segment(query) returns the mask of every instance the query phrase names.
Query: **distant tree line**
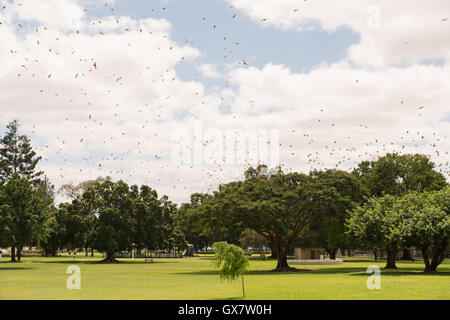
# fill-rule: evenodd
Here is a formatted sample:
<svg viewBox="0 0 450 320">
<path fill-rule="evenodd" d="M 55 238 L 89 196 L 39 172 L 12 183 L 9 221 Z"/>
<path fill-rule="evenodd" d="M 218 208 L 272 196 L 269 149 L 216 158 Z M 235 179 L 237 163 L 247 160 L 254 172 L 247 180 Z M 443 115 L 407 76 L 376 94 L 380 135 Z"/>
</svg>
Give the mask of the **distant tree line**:
<svg viewBox="0 0 450 320">
<path fill-rule="evenodd" d="M 287 257 L 294 247 L 313 248 L 324 248 L 334 260 L 339 249 L 385 250 L 387 254 L 387 268 L 395 268 L 398 252 L 403 252 L 403 258 L 408 259 L 409 248 L 413 246 L 422 252 L 427 271 L 435 271 L 442 261 L 450 239 L 450 218 L 449 189 L 445 177 L 435 169 L 435 165 L 425 154 L 401 155 L 393 153 L 380 157 L 376 160 L 360 162 L 352 172 L 334 170 L 312 171 L 308 174 L 283 172 L 280 168 L 270 171 L 264 165 L 248 169 L 243 180 L 221 185 L 213 194 L 193 194 L 190 203 L 182 205 L 178 214 L 182 230 L 186 232 L 187 240 L 199 248 L 217 241 L 240 244 L 260 250 L 262 242 L 269 247 L 278 262 L 275 271 L 292 271 L 287 262 Z M 404 212 L 409 212 L 407 221 Z M 248 231 L 255 231 L 259 237 Z"/>
<path fill-rule="evenodd" d="M 20 260 L 22 248 L 26 246 L 40 246 L 47 255 L 54 255 L 61 249 L 105 252 L 105 262 L 113 262 L 116 252 L 145 249 L 156 250 L 186 249 L 188 243 L 197 251 L 207 248 L 218 242 L 237 244 L 263 254 L 268 247 L 277 262 L 276 271 L 289 271 L 293 269 L 288 264 L 288 257 L 295 247 L 324 248 L 334 260 L 339 249 L 385 250 L 387 254 L 387 268 L 395 268 L 398 252 L 408 259 L 409 248 L 413 246 L 422 252 L 426 271 L 435 271 L 443 259 L 450 240 L 450 189 L 444 176 L 436 170 L 435 165 L 426 155 L 412 155 L 388 154 L 373 161 L 363 161 L 351 172 L 336 170 L 314 170 L 308 173 L 284 172 L 281 167 L 271 170 L 263 165 L 245 171 L 243 179 L 220 185 L 212 194 L 192 194 L 190 202 L 178 206 L 148 186 L 130 186 L 122 181 L 115 182 L 109 177 L 62 186 L 58 191 L 71 201 L 54 206 L 55 190 L 49 180 L 36 167 L 41 158 L 33 151 L 28 137 L 18 134 L 18 124 L 15 120 L 8 125 L 6 134 L 0 141 L 0 247 L 11 247 L 11 261 Z"/>
<path fill-rule="evenodd" d="M 22 248 L 26 246 L 40 246 L 47 255 L 54 255 L 61 249 L 71 250 L 82 249 L 88 251 L 97 250 L 106 254 L 105 262 L 113 262 L 116 253 L 122 251 L 150 249 L 148 250 L 185 250 L 187 243 L 184 235 L 175 223 L 177 206 L 165 196 L 159 198 L 156 191 L 147 186 L 129 186 L 123 181 L 114 182 L 109 178 L 100 178 L 96 180 L 84 182 L 77 186 L 65 185 L 59 190 L 73 200 L 68 203 L 62 203 L 57 208 L 54 204 L 55 191 L 48 179 L 43 177 L 43 173 L 35 170 L 40 159 L 32 149 L 30 141 L 26 136 L 18 134 L 19 122 L 13 121 L 7 125 L 7 133 L 0 141 L 0 247 L 11 247 L 11 261 L 21 260 Z"/>
</svg>

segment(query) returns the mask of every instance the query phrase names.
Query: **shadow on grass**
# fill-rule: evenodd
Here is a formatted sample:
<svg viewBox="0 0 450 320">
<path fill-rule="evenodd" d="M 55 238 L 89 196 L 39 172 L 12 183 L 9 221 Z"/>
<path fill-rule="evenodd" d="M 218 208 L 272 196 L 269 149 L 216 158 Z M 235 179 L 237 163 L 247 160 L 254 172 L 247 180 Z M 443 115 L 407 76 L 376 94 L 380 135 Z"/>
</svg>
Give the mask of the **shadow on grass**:
<svg viewBox="0 0 450 320">
<path fill-rule="evenodd" d="M 22 267 L 24 268 L 9 266 L 4 267 L 4 266 L 3 262 L 1 267 L 0 265 L 0 273 L 4 271 L 12 271 L 25 270 L 29 270 L 34 269 L 36 268 L 28 267 Z"/>
<path fill-rule="evenodd" d="M 330 268 L 311 270 L 300 270 L 296 272 L 275 272 L 272 270 L 255 270 L 249 271 L 244 275 L 260 276 L 275 275 L 292 274 L 301 275 L 340 274 L 346 274 L 354 276 L 368 276 L 366 269 L 362 268 L 355 268 Z M 395 270 L 391 270 L 381 269 L 381 276 L 402 276 L 404 275 L 419 276 L 427 275 L 425 276 L 450 276 L 450 272 L 446 271 L 439 271 L 435 273 L 425 273 L 423 268 L 411 268 L 407 270 L 403 269 Z M 219 275 L 219 270 L 204 270 L 202 271 L 196 271 L 176 273 L 182 275 Z"/>
<path fill-rule="evenodd" d="M 255 276 L 260 275 L 272 275 L 293 274 L 309 274 L 313 273 L 313 270 L 309 270 L 299 269 L 298 271 L 294 272 L 275 272 L 272 270 L 255 270 L 247 271 L 244 276 L 253 275 Z M 203 271 L 199 271 L 183 272 L 175 273 L 173 274 L 186 275 L 219 275 L 219 271 L 217 270 L 204 270 Z"/>
<path fill-rule="evenodd" d="M 450 276 L 450 272 L 444 271 L 439 271 L 432 273 L 428 272 L 424 272 L 423 269 L 420 269 L 415 272 L 409 271 L 400 270 L 396 271 L 383 271 L 382 269 L 381 276 L 446 276 Z M 363 276 L 367 277 L 369 275 L 365 272 L 360 272 L 362 273 L 354 273 L 349 275 L 356 276 Z"/>
<path fill-rule="evenodd" d="M 148 266 L 155 265 L 173 263 L 176 261 L 160 261 L 160 260 L 152 262 L 138 261 L 127 261 L 119 260 L 116 262 L 112 263 L 106 262 L 102 259 L 103 260 L 70 260 L 64 259 L 66 260 L 58 261 L 30 261 L 30 263 L 56 264 L 81 264 L 104 265 L 150 265 Z"/>
<path fill-rule="evenodd" d="M 385 269 L 381 268 L 381 276 L 401 276 L 405 275 L 420 276 L 426 275 L 433 276 L 449 276 L 450 272 L 446 271 L 439 271 L 435 273 L 424 273 L 424 267 L 418 267 L 414 268 L 403 269 L 401 268 L 396 270 L 394 269 Z M 366 269 L 362 268 L 329 268 L 327 269 L 318 269 L 313 271 L 313 274 L 348 274 L 354 276 L 363 276 L 367 277 L 368 275 Z"/>
<path fill-rule="evenodd" d="M 243 300 L 243 297 L 231 297 L 227 298 L 214 298 L 210 300 L 217 301 L 238 301 Z"/>
</svg>

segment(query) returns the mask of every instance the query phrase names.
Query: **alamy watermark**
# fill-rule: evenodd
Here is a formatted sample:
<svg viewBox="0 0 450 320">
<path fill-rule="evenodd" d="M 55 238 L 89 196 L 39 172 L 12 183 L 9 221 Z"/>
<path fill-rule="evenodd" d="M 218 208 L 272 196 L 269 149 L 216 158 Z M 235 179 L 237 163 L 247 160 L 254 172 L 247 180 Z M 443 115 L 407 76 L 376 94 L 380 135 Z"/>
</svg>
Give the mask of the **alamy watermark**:
<svg viewBox="0 0 450 320">
<path fill-rule="evenodd" d="M 380 267 L 376 266 L 369 266 L 366 272 L 371 275 L 367 280 L 366 285 L 367 283 L 367 288 L 370 290 L 380 290 L 381 288 L 381 272 Z"/>
<path fill-rule="evenodd" d="M 381 15 L 382 17 L 381 9 L 380 7 L 376 5 L 372 5 L 367 8 L 367 12 L 369 16 L 367 20 L 367 27 L 371 30 L 380 30 L 382 25 L 382 20 Z"/>
<path fill-rule="evenodd" d="M 172 140 L 174 144 L 172 150 L 171 159 L 174 164 L 190 166 L 197 165 L 214 165 L 218 164 L 229 165 L 242 165 L 246 164 L 254 166 L 261 164 L 265 164 L 271 167 L 277 167 L 279 164 L 279 129 L 258 128 L 236 129 L 221 129 L 211 128 L 204 130 L 203 123 L 197 120 L 191 129 L 180 128 L 173 133 Z"/>
<path fill-rule="evenodd" d="M 80 267 L 75 265 L 72 265 L 67 268 L 66 272 L 67 274 L 71 274 L 67 279 L 66 283 L 67 289 L 72 290 L 81 290 L 81 271 Z"/>
</svg>

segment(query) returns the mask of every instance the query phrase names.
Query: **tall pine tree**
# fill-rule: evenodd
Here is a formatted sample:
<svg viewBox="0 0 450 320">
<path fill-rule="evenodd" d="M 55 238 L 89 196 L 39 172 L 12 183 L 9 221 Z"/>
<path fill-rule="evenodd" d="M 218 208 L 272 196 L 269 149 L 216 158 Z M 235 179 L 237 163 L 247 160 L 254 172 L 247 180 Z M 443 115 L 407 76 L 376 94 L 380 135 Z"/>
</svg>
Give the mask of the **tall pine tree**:
<svg viewBox="0 0 450 320">
<path fill-rule="evenodd" d="M 36 182 L 38 181 L 43 172 L 36 172 L 35 170 L 37 165 L 41 158 L 36 155 L 32 148 L 31 143 L 28 137 L 24 135 L 19 135 L 18 131 L 19 127 L 18 120 L 13 120 L 7 126 L 7 131 L 4 137 L 0 141 L 0 180 L 6 181 L 12 178 L 15 173 L 21 178 L 24 178 L 31 181 Z"/>
<path fill-rule="evenodd" d="M 13 120 L 6 127 L 7 131 L 4 137 L 0 139 L 0 185 L 7 186 L 18 186 L 21 184 L 13 184 L 17 181 L 22 181 L 22 183 L 30 183 L 33 192 L 39 189 L 39 185 L 41 181 L 39 177 L 44 173 L 40 171 L 36 171 L 36 167 L 41 158 L 36 155 L 27 136 L 18 134 L 19 124 L 17 120 Z M 15 261 L 16 247 L 17 249 L 19 258 L 23 245 L 28 244 L 23 241 L 18 241 L 14 240 L 18 234 L 15 231 L 18 225 L 23 226 L 23 221 L 19 220 L 26 210 L 19 211 L 15 210 L 17 204 L 12 203 L 8 208 L 5 204 L 8 201 L 2 201 L 1 211 L 0 228 L 4 230 L 3 241 L 9 239 L 8 243 L 11 247 L 11 260 Z M 32 234 L 30 230 L 21 228 L 21 234 Z"/>
</svg>

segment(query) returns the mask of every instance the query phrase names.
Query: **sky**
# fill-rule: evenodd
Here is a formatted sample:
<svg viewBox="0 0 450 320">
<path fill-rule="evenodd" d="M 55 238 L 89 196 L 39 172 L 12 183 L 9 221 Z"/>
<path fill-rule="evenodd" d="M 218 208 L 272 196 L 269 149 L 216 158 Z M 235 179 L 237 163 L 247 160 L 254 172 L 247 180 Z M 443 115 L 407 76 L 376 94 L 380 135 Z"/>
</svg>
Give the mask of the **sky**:
<svg viewBox="0 0 450 320">
<path fill-rule="evenodd" d="M 331 169 L 351 170 L 359 161 L 372 160 L 389 152 L 427 154 L 436 164 L 436 169 L 449 178 L 450 86 L 450 2 L 443 0 L 423 1 L 351 0 L 123 0 L 107 1 L 85 0 L 0 0 L 0 135 L 4 135 L 6 123 L 14 119 L 19 119 L 21 133 L 28 135 L 42 160 L 39 166 L 56 186 L 107 176 L 133 184 L 146 184 L 178 203 L 187 202 L 193 192 L 212 192 L 220 184 L 241 178 L 247 166 L 265 162 L 271 167 L 281 165 L 285 171 L 307 172 L 312 169 Z"/>
</svg>

